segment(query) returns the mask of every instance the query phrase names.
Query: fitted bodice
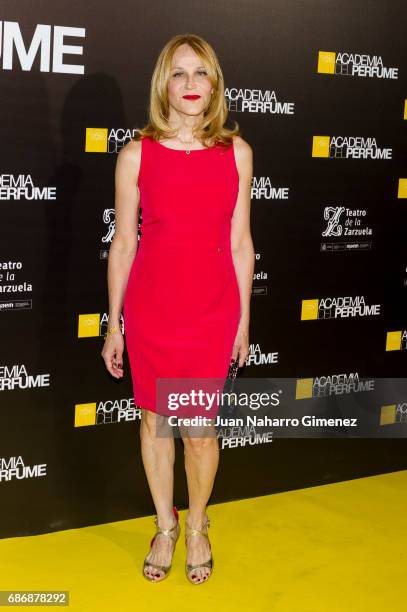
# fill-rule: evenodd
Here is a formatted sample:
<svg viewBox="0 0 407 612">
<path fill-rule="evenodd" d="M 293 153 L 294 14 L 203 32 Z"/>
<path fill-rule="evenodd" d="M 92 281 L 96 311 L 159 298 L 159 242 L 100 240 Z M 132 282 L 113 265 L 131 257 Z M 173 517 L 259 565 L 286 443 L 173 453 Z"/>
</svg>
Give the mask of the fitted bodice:
<svg viewBox="0 0 407 612">
<path fill-rule="evenodd" d="M 231 220 L 239 189 L 239 177 L 236 165 L 233 145 L 226 147 L 218 144 L 210 148 L 186 151 L 169 148 L 147 136 L 141 140 L 142 145 L 141 160 L 138 181 L 142 222 L 140 245 L 144 243 L 184 247 L 194 247 L 200 240 L 203 244 L 230 247 Z"/>
</svg>

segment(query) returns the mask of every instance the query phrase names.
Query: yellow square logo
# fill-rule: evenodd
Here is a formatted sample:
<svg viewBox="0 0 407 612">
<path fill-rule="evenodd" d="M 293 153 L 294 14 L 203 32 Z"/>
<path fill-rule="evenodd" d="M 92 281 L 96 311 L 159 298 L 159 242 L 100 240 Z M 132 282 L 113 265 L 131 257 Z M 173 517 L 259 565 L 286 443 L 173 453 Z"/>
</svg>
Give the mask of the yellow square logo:
<svg viewBox="0 0 407 612">
<path fill-rule="evenodd" d="M 86 128 L 85 152 L 98 152 L 107 153 L 108 128 Z"/>
<path fill-rule="evenodd" d="M 336 52 L 331 52 L 319 51 L 318 56 L 318 70 L 317 68 L 318 73 L 334 74 L 335 70 Z"/>
<path fill-rule="evenodd" d="M 313 384 L 313 378 L 309 378 L 305 379 L 298 379 L 296 383 L 296 399 L 312 398 Z"/>
<path fill-rule="evenodd" d="M 100 336 L 100 316 L 99 312 L 94 314 L 83 314 L 79 315 L 78 326 L 78 337 L 91 337 Z"/>
<path fill-rule="evenodd" d="M 404 119 L 407 119 L 407 99 L 405 99 L 404 104 Z"/>
<path fill-rule="evenodd" d="M 380 425 L 394 424 L 396 419 L 396 405 L 387 405 L 381 407 L 380 420 Z"/>
<path fill-rule="evenodd" d="M 87 426 L 91 425 L 95 425 L 96 421 L 96 403 L 88 403 L 86 404 L 79 404 L 75 405 L 75 427 Z"/>
<path fill-rule="evenodd" d="M 330 136 L 313 136 L 312 153 L 312 157 L 329 157 Z"/>
<path fill-rule="evenodd" d="M 401 350 L 402 331 L 390 331 L 392 332 L 387 332 L 386 343 L 386 351 Z"/>
<path fill-rule="evenodd" d="M 301 316 L 301 320 L 311 320 L 318 319 L 318 313 L 319 299 L 312 299 L 310 300 L 302 300 Z"/>
<path fill-rule="evenodd" d="M 398 189 L 398 198 L 407 198 L 407 179 L 405 178 L 399 178 Z"/>
</svg>

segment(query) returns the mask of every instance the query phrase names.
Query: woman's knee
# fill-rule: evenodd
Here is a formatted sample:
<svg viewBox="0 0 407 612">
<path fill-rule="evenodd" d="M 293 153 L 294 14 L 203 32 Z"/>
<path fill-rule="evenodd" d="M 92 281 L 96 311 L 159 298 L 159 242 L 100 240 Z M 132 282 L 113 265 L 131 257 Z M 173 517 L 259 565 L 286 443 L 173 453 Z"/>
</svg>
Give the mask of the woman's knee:
<svg viewBox="0 0 407 612">
<path fill-rule="evenodd" d="M 185 451 L 189 451 L 196 454 L 200 454 L 205 453 L 208 449 L 212 449 L 214 446 L 218 446 L 218 442 L 216 438 L 212 435 L 205 436 L 201 437 L 195 437 L 186 435 L 183 436 L 184 448 Z"/>
</svg>

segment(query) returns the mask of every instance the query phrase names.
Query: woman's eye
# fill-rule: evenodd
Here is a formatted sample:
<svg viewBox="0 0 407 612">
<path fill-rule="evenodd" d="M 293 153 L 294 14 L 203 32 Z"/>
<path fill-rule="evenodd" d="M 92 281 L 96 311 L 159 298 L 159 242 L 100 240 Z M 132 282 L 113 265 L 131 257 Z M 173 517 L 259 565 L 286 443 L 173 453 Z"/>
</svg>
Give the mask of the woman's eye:
<svg viewBox="0 0 407 612">
<path fill-rule="evenodd" d="M 207 75 L 207 71 L 203 70 L 198 70 L 200 71 L 197 71 L 199 75 Z M 175 77 L 182 76 L 183 73 L 181 72 L 177 72 L 172 75 Z"/>
</svg>

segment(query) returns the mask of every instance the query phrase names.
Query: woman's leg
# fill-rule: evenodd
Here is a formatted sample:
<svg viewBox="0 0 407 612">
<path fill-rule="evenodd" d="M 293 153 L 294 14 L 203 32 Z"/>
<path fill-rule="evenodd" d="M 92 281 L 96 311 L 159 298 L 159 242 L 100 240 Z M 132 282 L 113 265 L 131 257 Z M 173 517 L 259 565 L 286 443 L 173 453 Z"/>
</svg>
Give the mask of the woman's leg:
<svg viewBox="0 0 407 612">
<path fill-rule="evenodd" d="M 195 437 L 197 430 L 193 428 L 190 436 L 183 426 L 180 430 L 184 443 L 185 466 L 189 493 L 189 510 L 187 516 L 188 524 L 194 529 L 201 529 L 206 515 L 206 505 L 211 494 L 219 462 L 219 445 L 213 427 L 201 429 L 206 434 L 202 437 Z M 211 550 L 207 538 L 196 534 L 187 539 L 187 563 L 193 565 L 206 561 L 210 558 Z M 192 578 L 200 583 L 210 575 L 210 569 L 206 567 L 198 569 L 191 573 Z"/>
<path fill-rule="evenodd" d="M 173 512 L 173 494 L 175 447 L 173 437 L 157 437 L 156 428 L 163 424 L 164 417 L 146 409 L 141 409 L 141 417 L 140 432 L 142 460 L 156 511 L 159 527 L 165 529 L 171 528 L 174 524 L 175 518 Z M 160 565 L 170 565 L 174 544 L 173 540 L 160 533 L 155 539 L 151 551 L 146 558 L 150 563 Z M 153 577 L 157 580 L 164 576 L 164 572 L 156 570 L 150 566 L 146 566 L 145 574 L 149 577 Z"/>
</svg>

